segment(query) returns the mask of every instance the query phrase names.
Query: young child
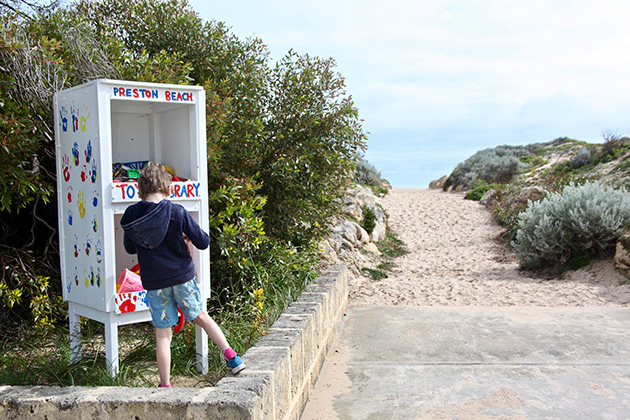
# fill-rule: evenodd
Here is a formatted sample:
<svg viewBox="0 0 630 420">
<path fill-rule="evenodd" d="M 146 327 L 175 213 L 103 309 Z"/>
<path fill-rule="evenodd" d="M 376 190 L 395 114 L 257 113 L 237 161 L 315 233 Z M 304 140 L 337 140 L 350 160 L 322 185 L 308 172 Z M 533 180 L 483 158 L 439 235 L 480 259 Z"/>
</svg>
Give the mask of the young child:
<svg viewBox="0 0 630 420">
<path fill-rule="evenodd" d="M 221 329 L 202 308 L 201 294 L 195 278 L 195 267 L 185 241 L 184 235 L 199 249 L 207 249 L 210 241 L 208 234 L 203 231 L 185 208 L 167 199 L 170 195 L 171 176 L 162 165 L 149 163 L 142 171 L 138 179 L 139 194 L 141 201 L 127 208 L 120 222 L 124 232 L 124 249 L 131 254 L 137 254 L 143 287 L 148 291 L 148 300 L 156 335 L 156 355 L 161 387 L 171 387 L 170 378 L 172 328 L 178 321 L 178 306 L 185 315 L 185 319 L 193 322 L 203 328 L 211 339 L 222 351 L 228 367 L 235 375 L 244 369 L 245 365 L 228 343 Z"/>
</svg>

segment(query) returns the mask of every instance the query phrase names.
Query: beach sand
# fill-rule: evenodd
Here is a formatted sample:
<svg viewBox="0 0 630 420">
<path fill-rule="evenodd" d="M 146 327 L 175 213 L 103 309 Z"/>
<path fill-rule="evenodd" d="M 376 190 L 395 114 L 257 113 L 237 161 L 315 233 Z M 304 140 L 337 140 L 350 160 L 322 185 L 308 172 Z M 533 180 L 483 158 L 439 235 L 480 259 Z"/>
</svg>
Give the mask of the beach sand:
<svg viewBox="0 0 630 420">
<path fill-rule="evenodd" d="M 615 270 L 612 259 L 596 261 L 586 268 L 550 278 L 520 270 L 516 255 L 499 241 L 499 236 L 504 230 L 493 221 L 491 211 L 475 201 L 465 200 L 463 194 L 424 189 L 393 189 L 380 201 L 389 216 L 390 227 L 407 246 L 409 253 L 395 260 L 396 265 L 389 277 L 379 281 L 361 277 L 350 286 L 349 305 L 377 305 L 524 306 L 628 306 L 630 302 L 630 284 L 621 285 L 625 277 Z"/>
<path fill-rule="evenodd" d="M 380 200 L 389 216 L 389 224 L 399 238 L 406 243 L 409 253 L 395 260 L 396 266 L 388 278 L 378 281 L 360 277 L 349 286 L 349 305 L 474 306 L 510 306 L 533 307 L 628 306 L 630 302 L 630 284 L 620 285 L 626 278 L 615 270 L 612 259 L 597 261 L 582 270 L 565 273 L 562 277 L 546 278 L 519 269 L 518 261 L 513 252 L 498 239 L 504 230 L 492 220 L 492 212 L 477 202 L 464 199 L 462 194 L 423 189 L 395 189 Z M 306 420 L 338 419 L 335 409 L 336 398 L 348 392 L 352 385 L 347 378 L 347 367 L 351 357 L 349 348 L 341 344 L 338 336 L 333 343 L 301 419 Z M 474 412 L 465 412 L 462 418 L 477 418 Z"/>
</svg>

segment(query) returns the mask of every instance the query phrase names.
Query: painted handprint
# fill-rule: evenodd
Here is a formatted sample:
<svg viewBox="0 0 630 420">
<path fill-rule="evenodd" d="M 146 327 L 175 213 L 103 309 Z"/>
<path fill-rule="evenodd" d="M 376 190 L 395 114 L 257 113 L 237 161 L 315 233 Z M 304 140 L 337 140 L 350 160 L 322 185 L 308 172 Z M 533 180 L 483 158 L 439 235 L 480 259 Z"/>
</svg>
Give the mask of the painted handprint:
<svg viewBox="0 0 630 420">
<path fill-rule="evenodd" d="M 67 220 L 69 225 L 72 226 L 73 222 L 73 214 L 72 210 L 68 210 L 68 216 Z"/>
<path fill-rule="evenodd" d="M 99 239 L 95 245 L 96 260 L 99 265 L 102 261 L 102 245 L 100 239 Z"/>
<path fill-rule="evenodd" d="M 97 207 L 98 205 L 99 194 L 97 190 L 93 190 L 92 194 L 93 196 L 93 198 L 92 203 L 93 207 Z"/>
<path fill-rule="evenodd" d="M 84 191 L 79 191 L 78 195 L 77 204 L 80 218 L 82 219 L 85 217 L 86 213 L 85 202 L 86 204 L 84 193 Z"/>
<path fill-rule="evenodd" d="M 95 159 L 92 160 L 92 165 L 90 173 L 91 181 L 93 183 L 95 183 L 97 178 L 97 167 Z"/>
<path fill-rule="evenodd" d="M 72 122 L 71 120 L 72 128 L 72 132 L 77 132 L 79 127 L 79 118 L 78 113 L 79 113 L 77 109 L 73 107 L 70 108 L 71 112 L 71 116 Z"/>
<path fill-rule="evenodd" d="M 92 246 L 88 238 L 88 240 L 85 245 L 85 250 L 86 256 L 88 256 L 90 255 Z"/>
<path fill-rule="evenodd" d="M 86 147 L 85 156 L 85 161 L 86 163 L 90 163 L 92 156 L 92 149 L 91 140 L 88 140 L 87 149 Z"/>
<path fill-rule="evenodd" d="M 94 232 L 98 232 L 98 220 L 96 216 L 95 215 L 92 221 L 92 228 Z"/>
<path fill-rule="evenodd" d="M 79 120 L 79 127 L 82 132 L 86 132 L 86 123 L 90 116 L 90 114 L 86 105 L 83 105 L 79 112 L 80 113 Z"/>
<path fill-rule="evenodd" d="M 74 236 L 73 253 L 74 257 L 77 258 L 79 254 L 78 239 L 78 238 L 75 234 Z"/>
<path fill-rule="evenodd" d="M 78 269 L 75 265 L 74 274 L 74 278 L 76 287 L 77 286 L 79 285 L 79 280 Z"/>
<path fill-rule="evenodd" d="M 79 151 L 78 144 L 76 141 L 73 145 L 72 152 L 74 165 L 77 166 L 79 165 Z"/>
<path fill-rule="evenodd" d="M 70 180 L 70 160 L 67 154 L 63 156 L 62 160 L 62 164 L 64 181 L 67 182 Z"/>
<path fill-rule="evenodd" d="M 96 277 L 96 281 L 97 287 L 99 287 L 100 288 L 102 283 L 101 280 L 101 274 L 100 267 L 97 267 Z"/>
<path fill-rule="evenodd" d="M 85 281 L 84 283 L 86 288 L 89 287 L 89 282 L 90 280 L 86 269 L 84 269 L 83 272 L 83 276 Z"/>
<path fill-rule="evenodd" d="M 62 106 L 61 110 L 59 111 L 60 113 L 60 122 L 61 128 L 63 132 L 67 132 L 68 128 L 68 120 L 67 115 L 68 113 L 65 107 Z"/>
</svg>

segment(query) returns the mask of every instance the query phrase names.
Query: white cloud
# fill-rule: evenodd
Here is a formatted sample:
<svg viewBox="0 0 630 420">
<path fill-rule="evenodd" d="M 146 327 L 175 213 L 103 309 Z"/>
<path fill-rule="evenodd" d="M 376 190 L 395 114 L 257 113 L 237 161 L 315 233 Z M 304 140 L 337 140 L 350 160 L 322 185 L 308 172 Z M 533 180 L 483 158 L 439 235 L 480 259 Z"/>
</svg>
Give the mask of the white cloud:
<svg viewBox="0 0 630 420">
<path fill-rule="evenodd" d="M 426 186 L 433 177 L 426 168 L 451 168 L 478 150 L 500 144 L 522 144 L 549 140 L 563 135 L 586 140 L 597 140 L 606 129 L 630 135 L 630 84 L 626 81 L 630 70 L 630 25 L 630 3 L 625 0 L 534 0 L 519 2 L 504 0 L 323 0 L 315 3 L 286 0 L 228 2 L 213 0 L 195 0 L 190 3 L 204 18 L 225 21 L 239 37 L 258 36 L 268 45 L 273 57 L 278 59 L 289 50 L 335 59 L 371 135 L 367 158 L 395 184 Z"/>
</svg>

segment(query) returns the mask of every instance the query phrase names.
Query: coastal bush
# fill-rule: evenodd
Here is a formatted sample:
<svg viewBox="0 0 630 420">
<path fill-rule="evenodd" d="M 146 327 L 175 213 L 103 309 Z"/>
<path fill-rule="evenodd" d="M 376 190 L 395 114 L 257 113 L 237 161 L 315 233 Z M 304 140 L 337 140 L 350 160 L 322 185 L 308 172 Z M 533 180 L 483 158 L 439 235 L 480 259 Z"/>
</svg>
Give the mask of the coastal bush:
<svg viewBox="0 0 630 420">
<path fill-rule="evenodd" d="M 342 208 L 338 205 L 354 175 L 355 155 L 366 148 L 366 140 L 356 106 L 345 90 L 345 79 L 335 71 L 334 59 L 323 59 L 290 52 L 271 69 L 269 82 L 270 88 L 266 105 L 268 114 L 264 119 L 263 141 L 258 147 L 248 146 L 259 158 L 251 166 L 261 184 L 260 194 L 268 197 L 265 209 L 265 229 L 270 237 L 298 247 L 309 246 L 321 239 L 329 230 L 333 216 L 340 214 Z"/>
<path fill-rule="evenodd" d="M 0 282 L 4 297 L 0 301 L 0 322 L 3 327 L 19 325 L 23 320 L 33 325 L 40 333 L 62 318 L 65 310 L 61 297 L 57 235 L 56 174 L 52 97 L 56 90 L 99 77 L 114 77 L 116 73 L 95 36 L 82 21 L 69 14 L 53 12 L 54 6 L 42 7 L 30 2 L 13 1 L 0 5 L 2 13 L 0 20 L 0 260 L 3 268 Z"/>
<path fill-rule="evenodd" d="M 455 169 L 449 177 L 450 181 L 447 183 L 456 189 L 469 190 L 485 184 L 500 183 L 506 183 L 512 180 L 514 176 L 518 175 L 531 165 L 523 161 L 521 157 L 533 154 L 539 147 L 539 145 L 519 146 L 509 146 L 505 145 L 479 151 L 462 163 L 458 164 Z"/>
<path fill-rule="evenodd" d="M 584 146 L 582 146 L 570 160 L 557 164 L 553 168 L 553 175 L 558 175 L 562 176 L 562 174 L 566 175 L 570 179 L 574 178 L 580 173 L 584 174 L 586 169 L 592 167 L 592 164 L 598 162 L 597 156 L 594 156 L 590 149 Z"/>
<path fill-rule="evenodd" d="M 603 187 L 597 182 L 588 182 L 581 186 L 573 184 L 564 187 L 561 193 L 550 193 L 543 200 L 533 203 L 520 215 L 515 239 L 512 244 L 523 268 L 532 269 L 548 267 L 576 268 L 587 263 L 593 258 L 611 249 L 630 220 L 630 195 L 624 190 L 614 190 Z"/>
<path fill-rule="evenodd" d="M 594 158 L 595 161 L 599 163 L 606 163 L 620 158 L 630 152 L 630 138 L 608 133 L 604 133 L 604 142 L 599 153 Z"/>
<path fill-rule="evenodd" d="M 395 267 L 394 259 L 405 255 L 409 252 L 405 243 L 393 232 L 388 227 L 385 238 L 376 244 L 377 247 L 381 254 L 379 258 L 380 261 L 377 265 L 375 269 L 365 267 L 361 269 L 362 273 L 373 280 L 378 281 L 388 277 Z"/>
<path fill-rule="evenodd" d="M 495 198 L 492 205 L 493 214 L 495 221 L 506 229 L 504 237 L 508 239 L 508 243 L 514 239 L 516 234 L 519 218 L 519 214 L 527 209 L 527 203 L 517 202 L 516 198 L 520 195 L 521 188 L 510 184 L 502 184 L 497 185 Z"/>
<path fill-rule="evenodd" d="M 488 191 L 496 188 L 496 184 L 486 184 L 477 187 L 471 190 L 465 195 L 465 199 L 476 201 L 479 201 L 485 194 Z"/>
<path fill-rule="evenodd" d="M 589 149 L 585 147 L 581 147 L 576 154 L 569 162 L 570 167 L 574 169 L 578 169 L 584 166 L 589 164 L 591 161 L 592 155 Z"/>
<path fill-rule="evenodd" d="M 381 172 L 377 170 L 375 166 L 368 162 L 363 156 L 359 155 L 357 159 L 355 177 L 356 182 L 362 185 L 373 186 L 381 186 L 382 182 Z"/>
<path fill-rule="evenodd" d="M 376 216 L 373 210 L 369 206 L 365 205 L 362 206 L 363 220 L 361 221 L 361 225 L 366 231 L 370 235 L 371 235 L 376 225 Z"/>
</svg>

